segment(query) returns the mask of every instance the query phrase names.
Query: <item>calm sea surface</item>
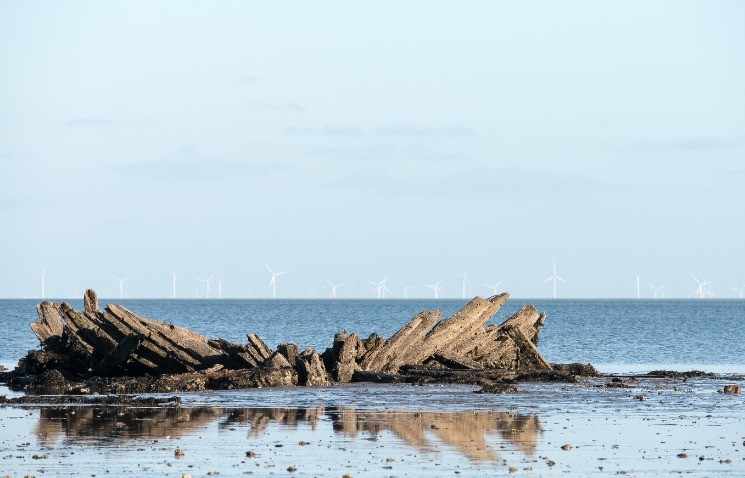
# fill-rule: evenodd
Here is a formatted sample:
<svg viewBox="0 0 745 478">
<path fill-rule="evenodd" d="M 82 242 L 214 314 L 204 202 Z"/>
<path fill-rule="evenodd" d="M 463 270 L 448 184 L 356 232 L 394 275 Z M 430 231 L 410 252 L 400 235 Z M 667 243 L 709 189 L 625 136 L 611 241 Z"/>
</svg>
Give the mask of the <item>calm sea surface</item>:
<svg viewBox="0 0 745 478">
<path fill-rule="evenodd" d="M 745 300 L 589 300 L 511 299 L 491 321 L 498 324 L 526 303 L 531 303 L 548 315 L 538 347 L 550 362 L 590 362 L 605 372 L 645 371 L 660 368 L 689 369 L 694 368 L 723 373 L 745 373 Z M 373 331 L 387 338 L 422 310 L 442 310 L 447 318 L 468 302 L 461 300 L 125 300 L 101 300 L 102 305 L 110 302 L 121 303 L 138 314 L 189 328 L 210 337 L 219 337 L 245 344 L 245 333 L 256 333 L 272 348 L 282 342 L 292 342 L 321 351 L 330 346 L 335 333 L 344 330 L 366 337 Z M 0 300 L 0 363 L 11 367 L 30 349 L 37 347 L 38 342 L 27 324 L 36 320 L 36 300 Z M 82 309 L 82 300 L 69 301 L 75 309 Z"/>
</svg>

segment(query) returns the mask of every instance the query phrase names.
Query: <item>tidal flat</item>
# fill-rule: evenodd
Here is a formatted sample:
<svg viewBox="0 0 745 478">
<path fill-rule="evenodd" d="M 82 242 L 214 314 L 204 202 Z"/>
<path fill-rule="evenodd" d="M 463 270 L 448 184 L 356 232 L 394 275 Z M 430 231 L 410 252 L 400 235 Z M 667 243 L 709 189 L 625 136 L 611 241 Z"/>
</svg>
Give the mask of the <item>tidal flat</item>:
<svg viewBox="0 0 745 478">
<path fill-rule="evenodd" d="M 317 476 L 355 477 L 404 476 L 743 476 L 745 472 L 745 400 L 742 394 L 721 394 L 724 384 L 742 385 L 742 377 L 681 377 L 651 378 L 642 375 L 583 379 L 576 383 L 522 383 L 515 394 L 476 394 L 479 387 L 456 385 L 386 385 L 352 384 L 313 388 L 301 387 L 177 394 L 181 402 L 158 406 L 56 404 L 53 396 L 34 404 L 7 404 L 0 408 L 0 471 L 7 476 Z M 16 395 L 4 388 L 0 394 Z"/>
</svg>

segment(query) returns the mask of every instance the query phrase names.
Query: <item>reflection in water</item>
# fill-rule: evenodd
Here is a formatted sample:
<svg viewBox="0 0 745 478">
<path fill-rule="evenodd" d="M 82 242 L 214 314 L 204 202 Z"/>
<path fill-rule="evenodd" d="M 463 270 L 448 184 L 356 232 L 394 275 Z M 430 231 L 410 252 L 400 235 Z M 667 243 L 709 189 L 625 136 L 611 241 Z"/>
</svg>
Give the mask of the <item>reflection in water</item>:
<svg viewBox="0 0 745 478">
<path fill-rule="evenodd" d="M 358 438 L 360 434 L 369 434 L 374 441 L 384 431 L 392 433 L 406 444 L 423 452 L 434 452 L 443 443 L 473 461 L 499 460 L 499 456 L 487 445 L 487 437 L 494 435 L 515 446 L 525 455 L 535 454 L 541 429 L 537 416 L 505 412 L 385 412 L 361 411 L 340 407 L 325 407 L 303 409 L 263 408 L 224 409 L 207 407 L 187 408 L 90 407 L 48 407 L 40 409 L 40 416 L 35 432 L 42 444 L 52 444 L 60 438 L 71 444 L 85 444 L 94 440 L 97 446 L 115 445 L 121 440 L 146 439 L 159 439 L 167 436 L 176 437 L 194 434 L 213 422 L 221 428 L 249 426 L 249 439 L 256 439 L 272 425 L 282 428 L 295 428 L 302 424 L 316 431 L 321 423 L 329 422 L 336 434 L 349 438 Z"/>
</svg>

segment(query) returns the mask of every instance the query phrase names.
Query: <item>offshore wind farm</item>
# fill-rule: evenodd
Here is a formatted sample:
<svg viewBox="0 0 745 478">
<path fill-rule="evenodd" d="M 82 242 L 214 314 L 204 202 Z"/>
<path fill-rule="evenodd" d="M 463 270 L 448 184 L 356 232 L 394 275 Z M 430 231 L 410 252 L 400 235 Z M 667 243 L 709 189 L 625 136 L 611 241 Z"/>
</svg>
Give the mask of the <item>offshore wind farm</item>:
<svg viewBox="0 0 745 478">
<path fill-rule="evenodd" d="M 388 276 L 381 281 L 367 280 L 366 283 L 375 287 L 370 288 L 361 283 L 359 274 L 354 280 L 349 279 L 345 282 L 334 283 L 326 279 L 311 278 L 306 275 L 303 280 L 306 288 L 304 293 L 283 293 L 282 288 L 277 294 L 277 278 L 289 274 L 289 272 L 275 272 L 265 263 L 264 267 L 270 274 L 264 290 L 260 287 L 251 290 L 244 284 L 231 284 L 229 288 L 232 292 L 224 298 L 290 298 L 302 299 L 311 298 L 324 299 L 351 298 L 404 299 L 417 297 L 450 298 L 459 297 L 463 299 L 473 295 L 496 295 L 499 291 L 504 279 L 491 284 L 485 282 L 480 285 L 470 280 L 467 272 L 453 276 L 448 289 L 443 278 L 434 283 L 425 283 L 408 285 L 400 280 L 400 287 L 394 290 L 388 287 Z M 157 296 L 150 295 L 139 297 L 197 299 L 223 299 L 223 280 L 217 280 L 218 287 L 217 296 L 211 295 L 211 284 L 216 274 L 210 274 L 206 279 L 196 277 L 179 291 L 176 285 L 176 272 L 171 272 L 170 277 L 170 293 L 165 287 L 163 295 Z M 743 298 L 744 285 L 739 287 L 731 286 L 732 293 L 725 292 L 718 296 L 712 289 L 714 282 L 707 280 L 700 281 L 692 272 L 689 277 L 695 282 L 696 288 L 681 289 L 677 294 L 666 293 L 668 298 L 686 299 Z M 641 295 L 641 275 L 635 273 L 633 284 L 620 294 L 602 297 L 589 297 L 574 292 L 569 298 L 642 298 L 665 299 L 665 284 L 647 284 L 650 290 L 649 294 Z M 561 298 L 558 287 L 559 283 L 570 284 L 557 274 L 557 265 L 555 259 L 552 263 L 552 275 L 541 282 L 550 286 L 534 297 Z M 42 299 L 46 298 L 47 277 L 46 268 L 38 275 L 40 291 L 37 297 Z M 117 293 L 111 292 L 111 297 L 125 298 L 124 285 L 131 277 L 122 278 L 112 276 L 118 284 Z M 315 294 L 324 284 L 331 290 L 328 296 Z M 349 292 L 345 296 L 337 292 L 344 285 Z M 164 285 L 167 277 L 164 273 Z M 78 297 L 73 294 L 69 297 Z"/>
</svg>

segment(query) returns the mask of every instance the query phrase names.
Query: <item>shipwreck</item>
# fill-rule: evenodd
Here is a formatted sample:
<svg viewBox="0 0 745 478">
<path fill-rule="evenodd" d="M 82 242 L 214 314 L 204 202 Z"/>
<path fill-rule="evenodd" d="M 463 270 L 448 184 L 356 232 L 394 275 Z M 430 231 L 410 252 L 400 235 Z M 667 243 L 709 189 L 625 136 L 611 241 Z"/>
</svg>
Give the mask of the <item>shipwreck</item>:
<svg viewBox="0 0 745 478">
<path fill-rule="evenodd" d="M 485 386 L 485 391 L 511 391 L 498 385 L 526 379 L 572 380 L 576 375 L 595 374 L 591 366 L 550 364 L 537 349 L 538 337 L 547 316 L 527 304 L 500 325 L 486 324 L 509 298 L 507 292 L 485 299 L 477 296 L 452 317 L 443 318 L 440 311 L 422 311 L 388 339 L 373 334 L 364 339 L 353 333 L 337 332 L 330 347 L 321 353 L 289 343 L 281 344 L 273 351 L 257 335 L 248 333 L 245 345 L 218 339 L 212 339 L 176 325 L 140 316 L 120 305 L 108 305 L 101 311 L 95 291 L 89 289 L 84 295 L 84 311 L 76 311 L 66 303 L 43 302 L 37 306 L 38 320 L 29 325 L 42 344 L 40 349 L 29 351 L 14 371 L 6 373 L 3 380 L 16 389 L 54 388 L 64 393 L 138 393 L 287 386 L 322 386 L 359 381 L 424 383 L 433 382 L 473 383 Z"/>
</svg>

